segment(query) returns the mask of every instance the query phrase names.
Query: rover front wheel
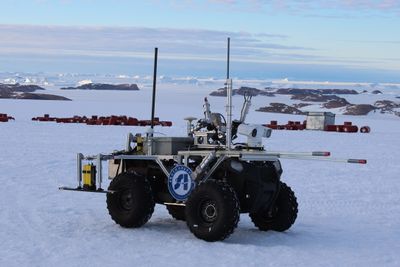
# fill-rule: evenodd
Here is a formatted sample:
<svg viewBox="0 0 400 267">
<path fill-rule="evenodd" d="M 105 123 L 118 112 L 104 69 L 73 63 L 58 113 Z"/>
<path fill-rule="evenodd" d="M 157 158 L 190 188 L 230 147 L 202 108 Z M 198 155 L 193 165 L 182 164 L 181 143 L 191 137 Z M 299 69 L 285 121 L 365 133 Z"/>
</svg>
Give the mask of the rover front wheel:
<svg viewBox="0 0 400 267">
<path fill-rule="evenodd" d="M 194 189 L 187 201 L 185 211 L 187 224 L 190 230 L 196 237 L 210 242 L 223 240 L 232 234 L 238 223 L 240 214 L 239 200 L 231 186 L 221 181 L 211 180 L 201 184 Z"/>
<path fill-rule="evenodd" d="M 129 173 L 122 173 L 115 177 L 111 182 L 108 190 L 116 192 L 114 193 L 107 193 L 107 208 L 112 219 L 118 224 L 124 227 L 131 228 L 136 228 L 145 224 L 151 217 L 154 210 L 155 203 L 152 194 L 150 185 L 146 178 L 144 177 Z"/>
<path fill-rule="evenodd" d="M 270 214 L 266 212 L 250 213 L 249 215 L 251 219 L 255 226 L 264 231 L 272 230 L 282 232 L 288 230 L 294 223 L 297 217 L 298 209 L 298 205 L 297 200 L 294 193 L 289 186 L 282 182 L 280 182 L 280 190 L 278 196 L 276 200 L 275 205 Z"/>
</svg>

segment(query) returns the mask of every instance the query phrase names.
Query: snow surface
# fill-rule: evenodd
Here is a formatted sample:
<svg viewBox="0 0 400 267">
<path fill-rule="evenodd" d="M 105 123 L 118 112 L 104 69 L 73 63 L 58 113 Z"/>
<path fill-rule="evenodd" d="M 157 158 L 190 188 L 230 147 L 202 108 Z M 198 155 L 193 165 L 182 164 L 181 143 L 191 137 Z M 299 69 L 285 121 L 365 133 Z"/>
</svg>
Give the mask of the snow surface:
<svg viewBox="0 0 400 267">
<path fill-rule="evenodd" d="M 30 118 L 48 113 L 55 116 L 123 114 L 145 119 L 150 117 L 150 88 L 144 86 L 143 90 L 130 92 L 90 91 L 49 91 L 72 98 L 73 101 L 0 100 L 0 112 L 15 116 L 16 122 L 0 123 L 0 181 L 2 187 L 0 197 L 0 266 L 356 266 L 400 266 L 400 164 L 400 121 L 398 117 L 375 114 L 365 117 L 337 116 L 337 122 L 350 121 L 359 126 L 369 125 L 373 131 L 369 134 L 352 134 L 311 131 L 274 131 L 272 137 L 264 142 L 268 150 L 305 151 L 321 150 L 331 151 L 334 157 L 369 159 L 367 165 L 357 165 L 314 161 L 282 160 L 284 171 L 282 179 L 292 187 L 298 197 L 299 215 L 293 227 L 285 233 L 261 232 L 254 227 L 246 214 L 241 215 L 239 226 L 232 236 L 223 242 L 210 243 L 194 238 L 184 223 L 173 220 L 163 206 L 157 206 L 151 220 L 141 229 L 123 229 L 110 220 L 106 207 L 105 195 L 58 191 L 58 185 L 76 186 L 75 156 L 78 151 L 85 154 L 108 153 L 115 149 L 124 149 L 126 134 L 146 131 L 144 127 L 94 126 L 32 122 Z M 186 127 L 183 117 L 202 115 L 202 100 L 213 89 L 194 85 L 180 85 L 166 84 L 158 87 L 156 114 L 163 120 L 173 120 L 173 128 L 156 128 L 156 132 L 174 136 L 184 135 Z M 276 119 L 282 122 L 289 120 L 304 120 L 303 116 L 253 112 L 248 117 L 248 122 L 263 123 Z M 212 112 L 224 112 L 225 98 L 210 97 Z M 265 102 L 278 102 L 276 98 L 258 97 L 254 99 L 253 110 Z M 235 112 L 233 117 L 238 117 L 242 98 L 234 96 Z"/>
</svg>

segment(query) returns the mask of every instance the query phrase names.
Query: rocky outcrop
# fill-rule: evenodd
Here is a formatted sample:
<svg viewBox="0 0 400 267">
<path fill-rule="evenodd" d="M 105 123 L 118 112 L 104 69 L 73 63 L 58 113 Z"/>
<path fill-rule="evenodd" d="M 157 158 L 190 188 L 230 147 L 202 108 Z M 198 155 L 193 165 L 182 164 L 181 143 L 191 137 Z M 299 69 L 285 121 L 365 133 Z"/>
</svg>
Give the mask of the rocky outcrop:
<svg viewBox="0 0 400 267">
<path fill-rule="evenodd" d="M 227 96 L 227 92 L 226 88 L 219 88 L 219 89 L 210 93 L 210 96 L 214 96 L 225 97 Z"/>
<path fill-rule="evenodd" d="M 11 85 L 5 84 L 0 84 L 0 98 L 3 99 L 20 99 L 43 100 L 72 100 L 65 97 L 56 95 L 46 94 L 42 94 L 32 93 L 38 90 L 45 90 L 45 89 L 39 86 L 35 85 L 23 85 L 15 84 Z"/>
<path fill-rule="evenodd" d="M 395 108 L 400 108 L 400 104 L 393 101 L 387 100 L 379 100 L 374 103 L 374 106 L 384 111 L 389 110 L 391 110 Z"/>
<path fill-rule="evenodd" d="M 322 107 L 329 109 L 337 108 L 342 107 L 344 107 L 351 104 L 345 99 L 343 98 L 337 98 L 339 99 L 331 100 L 323 104 L 322 103 Z"/>
<path fill-rule="evenodd" d="M 48 94 L 44 94 L 28 93 L 23 93 L 16 96 L 15 99 L 21 99 L 40 100 L 58 100 L 67 101 L 71 101 L 71 99 L 61 96 Z"/>
<path fill-rule="evenodd" d="M 39 86 L 35 85 L 21 85 L 17 83 L 18 84 L 4 84 L 0 83 L 0 93 L 3 92 L 26 92 L 26 93 L 30 92 L 34 92 L 37 90 L 45 90 L 45 89 Z"/>
<path fill-rule="evenodd" d="M 344 115 L 366 115 L 370 112 L 376 109 L 376 107 L 372 105 L 366 104 L 360 104 L 356 105 L 348 105 L 345 110 Z"/>
<path fill-rule="evenodd" d="M 337 95 L 344 95 L 349 94 L 353 95 L 359 93 L 355 90 L 349 89 L 309 89 L 289 88 L 282 88 L 275 91 L 275 94 L 292 95 L 309 95 L 313 94 L 326 95 L 336 94 Z M 265 88 L 268 89 L 272 89 L 270 88 Z"/>
<path fill-rule="evenodd" d="M 14 92 L 9 92 L 1 91 L 0 89 L 0 98 L 5 99 L 20 99 L 39 100 L 63 100 L 70 101 L 71 99 L 61 96 L 49 94 L 26 93 Z"/>
<path fill-rule="evenodd" d="M 290 114 L 301 115 L 305 114 L 305 113 L 298 109 L 294 107 L 281 103 L 270 103 L 270 106 L 262 107 L 256 110 L 257 111 L 263 112 L 278 113 Z"/>
<path fill-rule="evenodd" d="M 319 102 L 338 101 L 347 102 L 346 99 L 339 97 L 335 95 L 330 95 L 312 94 L 300 94 L 296 95 L 293 95 L 290 99 L 297 100 L 313 102 Z"/>
<path fill-rule="evenodd" d="M 397 103 L 393 101 L 387 100 L 378 100 L 380 101 L 376 101 L 374 104 L 375 107 L 380 110 L 380 113 L 386 114 L 393 114 L 397 116 L 400 116 L 400 111 L 394 109 L 400 109 L 400 103 Z"/>
<path fill-rule="evenodd" d="M 379 90 L 375 90 L 370 93 L 374 94 L 381 94 L 383 93 Z"/>
<path fill-rule="evenodd" d="M 265 90 L 261 90 L 256 88 L 248 87 L 241 87 L 238 89 L 233 89 L 232 92 L 233 95 L 245 95 L 256 96 L 260 95 L 272 97 L 275 96 L 274 94 Z M 217 96 L 226 97 L 227 95 L 227 89 L 225 88 L 221 88 L 217 90 L 210 93 L 211 96 Z"/>
<path fill-rule="evenodd" d="M 246 87 L 241 87 L 238 89 L 234 89 L 233 92 L 236 95 L 241 95 L 256 96 L 260 94 L 261 92 L 261 90 L 256 88 Z"/>
<path fill-rule="evenodd" d="M 88 83 L 75 87 L 65 87 L 60 89 L 65 90 L 116 90 L 131 91 L 135 91 L 139 90 L 137 84 L 113 84 L 93 83 Z"/>
<path fill-rule="evenodd" d="M 292 107 L 299 108 L 297 109 L 312 105 L 311 103 L 297 103 L 292 105 L 294 106 Z"/>
</svg>

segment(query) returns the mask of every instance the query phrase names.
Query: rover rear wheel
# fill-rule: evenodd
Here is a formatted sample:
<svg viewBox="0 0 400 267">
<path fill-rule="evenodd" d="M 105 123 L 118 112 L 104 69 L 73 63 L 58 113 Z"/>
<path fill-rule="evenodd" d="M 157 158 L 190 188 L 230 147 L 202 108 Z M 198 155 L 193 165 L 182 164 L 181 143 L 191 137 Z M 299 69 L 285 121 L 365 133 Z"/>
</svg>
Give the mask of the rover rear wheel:
<svg viewBox="0 0 400 267">
<path fill-rule="evenodd" d="M 210 180 L 196 187 L 189 197 L 186 203 L 186 207 L 185 211 L 187 224 L 191 232 L 197 237 L 209 242 L 223 240 L 232 234 L 238 223 L 240 214 L 239 200 L 231 186 L 221 181 Z"/>
<path fill-rule="evenodd" d="M 146 223 L 151 217 L 154 210 L 155 203 L 152 194 L 150 185 L 146 178 L 144 177 L 129 173 L 122 173 L 115 177 L 110 184 L 108 190 L 117 191 L 112 194 L 107 192 L 107 208 L 112 219 L 118 224 L 124 227 L 131 228 L 135 228 L 140 227 Z"/>
<path fill-rule="evenodd" d="M 298 209 L 298 205 L 297 200 L 294 193 L 289 186 L 282 182 L 280 182 L 280 190 L 274 207 L 271 214 L 269 214 L 266 212 L 250 213 L 249 215 L 252 221 L 256 227 L 263 231 L 273 230 L 281 232 L 288 230 L 294 223 L 297 217 Z"/>
</svg>

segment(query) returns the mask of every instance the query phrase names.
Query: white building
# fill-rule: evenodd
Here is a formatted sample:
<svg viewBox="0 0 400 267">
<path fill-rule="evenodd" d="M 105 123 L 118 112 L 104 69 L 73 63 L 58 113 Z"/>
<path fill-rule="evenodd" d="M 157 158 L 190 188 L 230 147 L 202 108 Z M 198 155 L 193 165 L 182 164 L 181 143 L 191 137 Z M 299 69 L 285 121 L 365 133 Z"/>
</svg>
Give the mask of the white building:
<svg viewBox="0 0 400 267">
<path fill-rule="evenodd" d="M 307 113 L 306 124 L 306 129 L 311 130 L 324 130 L 327 125 L 334 125 L 335 123 L 335 114 L 330 112 L 309 112 Z"/>
</svg>

